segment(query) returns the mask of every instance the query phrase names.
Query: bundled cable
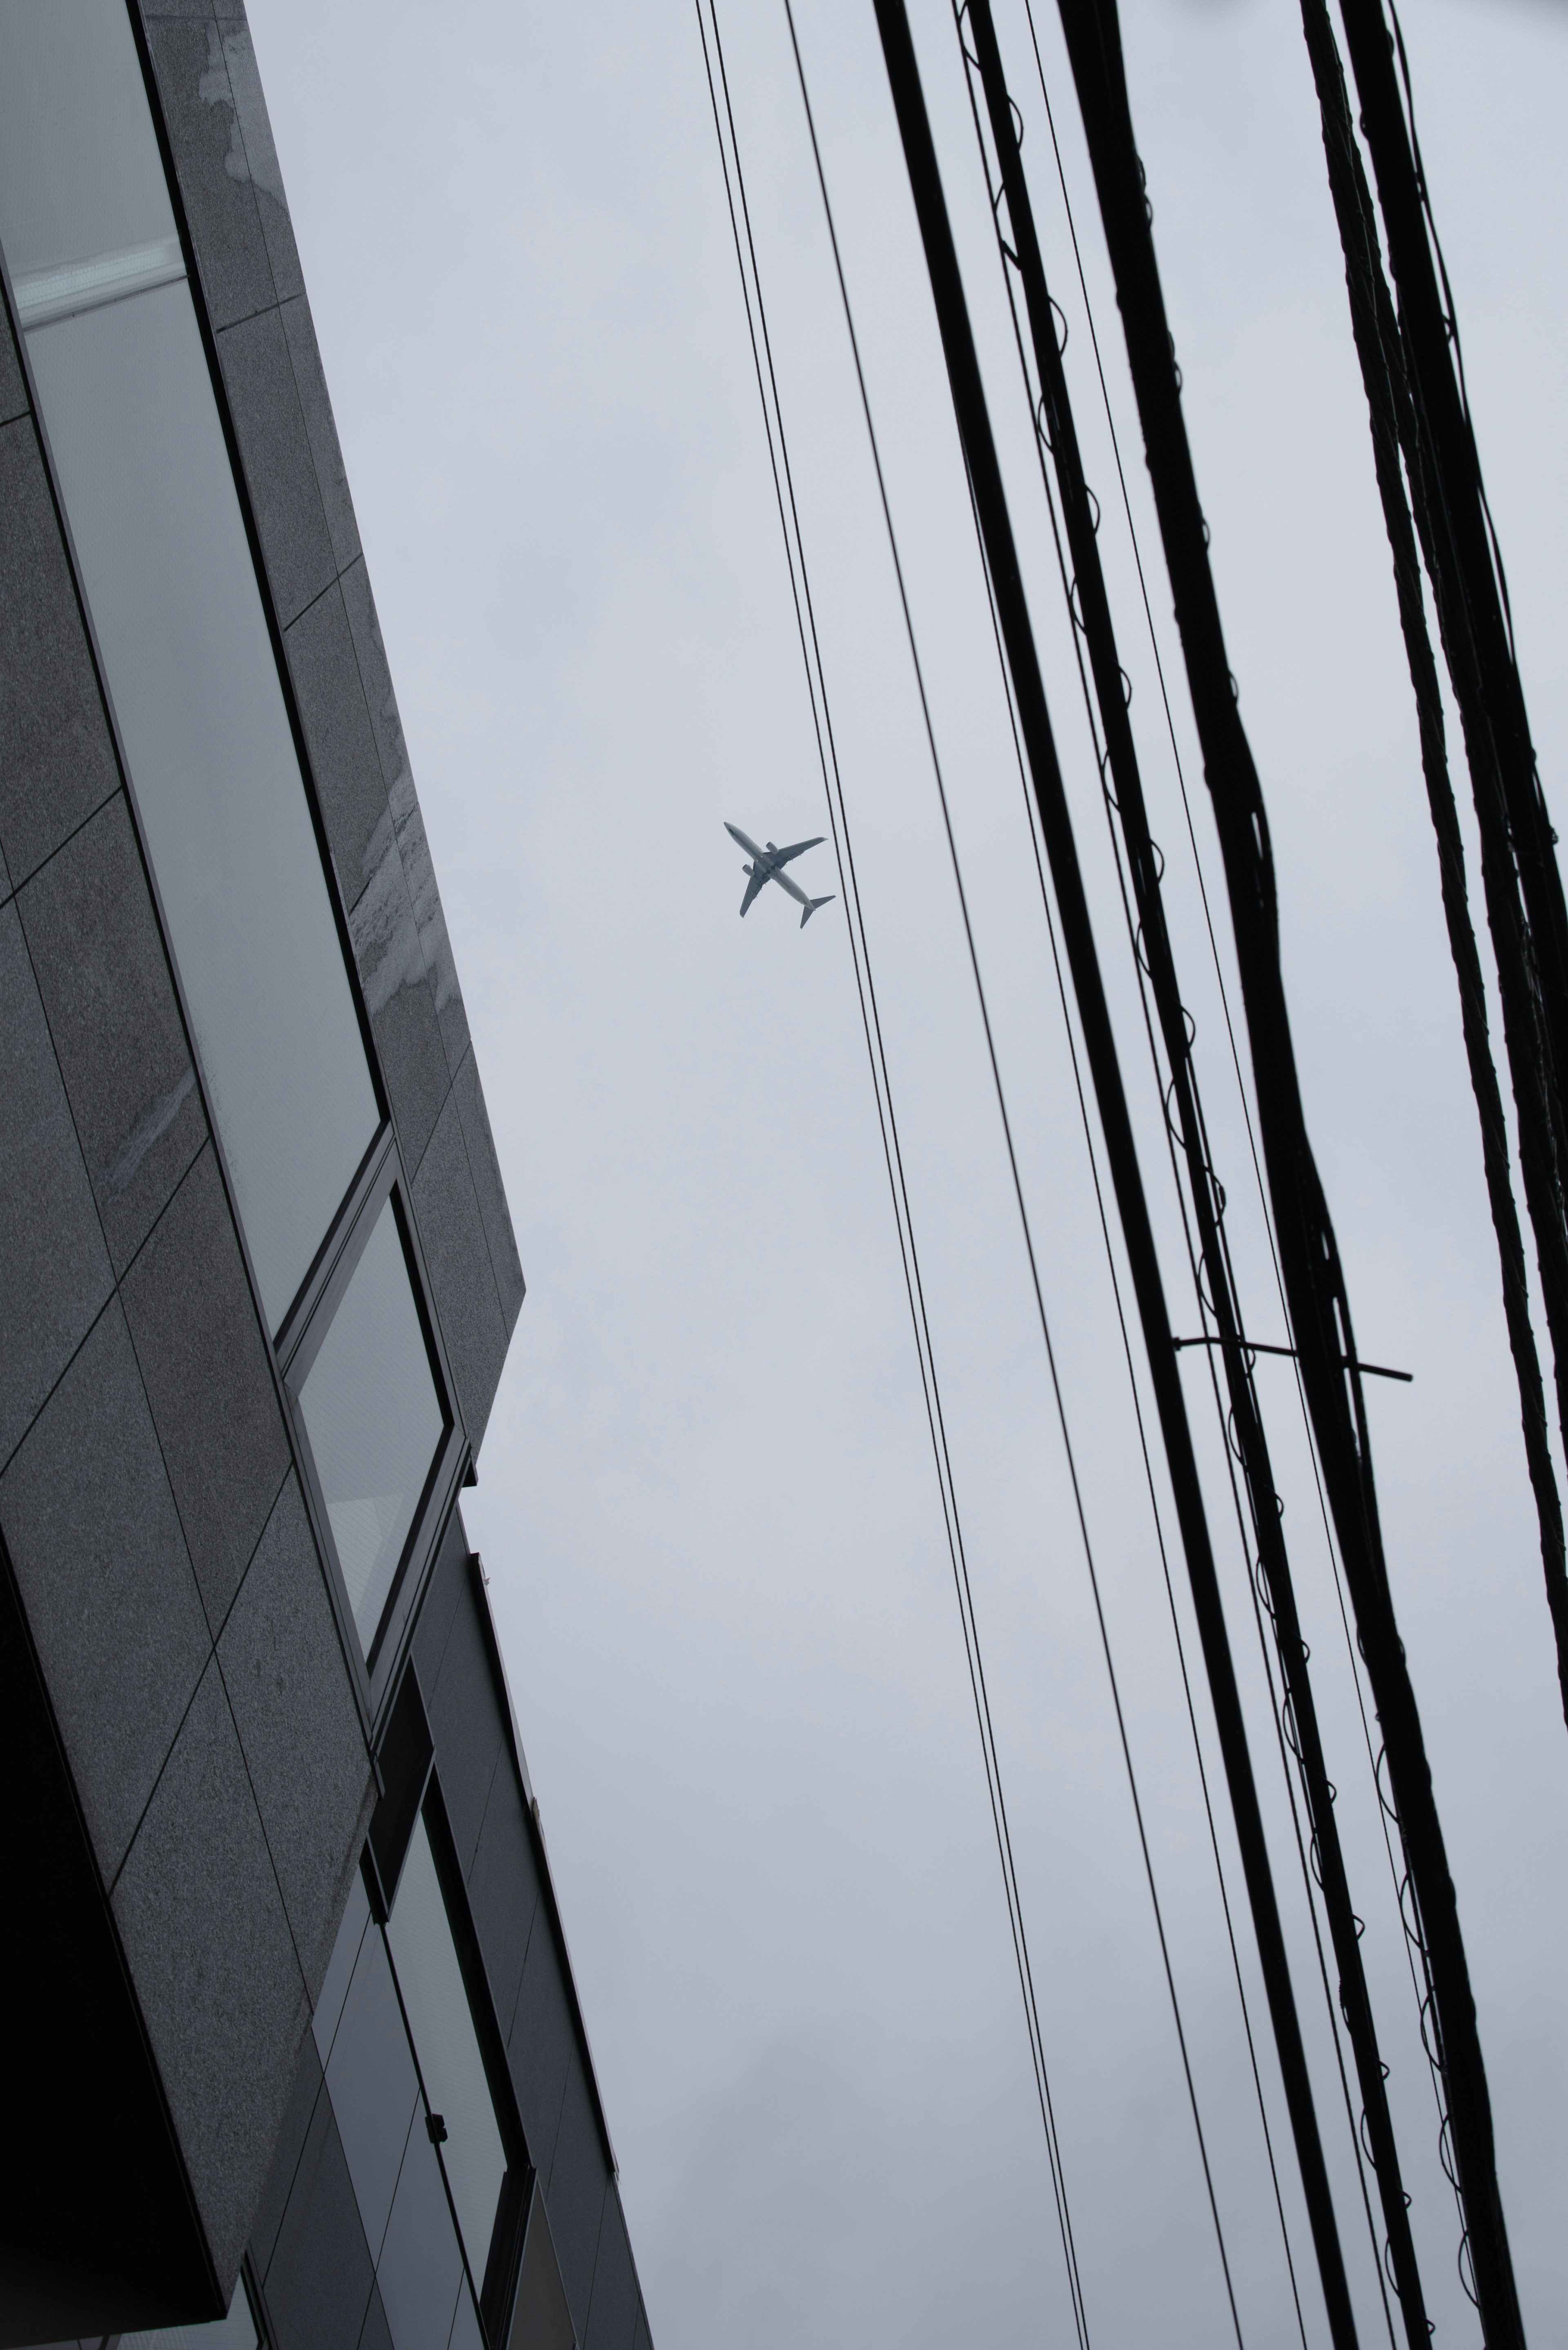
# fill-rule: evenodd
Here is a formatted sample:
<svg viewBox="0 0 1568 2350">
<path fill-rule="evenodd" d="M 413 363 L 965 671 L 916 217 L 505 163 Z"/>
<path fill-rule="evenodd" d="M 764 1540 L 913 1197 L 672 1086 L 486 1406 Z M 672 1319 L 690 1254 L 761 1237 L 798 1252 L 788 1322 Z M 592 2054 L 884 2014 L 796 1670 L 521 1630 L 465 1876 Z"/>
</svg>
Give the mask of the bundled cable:
<svg viewBox="0 0 1568 2350">
<path fill-rule="evenodd" d="M 1452 2147 L 1481 2312 L 1490 2350 L 1513 2350 L 1522 2335 L 1498 2182 L 1490 2100 L 1460 1927 L 1413 1686 L 1397 1629 L 1382 1544 L 1365 1407 L 1345 1284 L 1328 1209 L 1308 1141 L 1280 963 L 1277 901 L 1266 811 L 1228 664 L 1151 230 L 1152 213 L 1135 143 L 1114 0 L 1058 0 L 1115 278 L 1194 710 L 1224 862 L 1276 1232 L 1302 1376 L 1367 1671 L 1384 1731 L 1390 1785 L 1408 1870 L 1411 1905 L 1431 1976 L 1433 2021 L 1442 2055 Z"/>
<path fill-rule="evenodd" d="M 1149 1365 L 1333 2339 L 1344 2350 L 1357 2338 L 1205 1511 L 1141 1173 L 971 330 L 903 0 L 876 0 L 886 64 L 923 242 L 944 355 L 1054 889 Z"/>
<path fill-rule="evenodd" d="M 1568 1577 L 1562 1506 L 1550 1450 L 1542 1374 L 1530 1315 L 1524 1252 L 1510 1174 L 1507 1125 L 1488 1037 L 1484 983 L 1468 909 L 1462 840 L 1447 766 L 1440 694 L 1422 602 L 1417 535 L 1433 587 L 1449 674 L 1459 703 L 1483 848 L 1483 877 L 1521 1140 L 1521 1162 L 1556 1366 L 1559 1424 L 1568 1433 L 1568 1234 L 1560 1151 L 1562 1043 L 1550 1030 L 1494 728 L 1484 683 L 1473 607 L 1501 589 L 1501 569 L 1473 583 L 1451 527 L 1429 421 L 1436 401 L 1411 392 L 1416 338 L 1403 329 L 1384 277 L 1371 198 L 1355 136 L 1338 51 L 1324 0 L 1303 0 L 1303 23 L 1319 99 L 1329 180 L 1345 264 L 1353 328 L 1369 411 L 1376 471 L 1393 560 L 1401 624 L 1417 710 L 1424 776 L 1438 847 L 1444 911 L 1459 991 L 1464 1043 L 1481 1132 L 1484 1172 L 1501 1261 L 1505 1317 L 1520 1393 L 1527 1466 L 1534 1496 L 1564 1714 L 1568 1720 Z M 1399 462 L 1403 453 L 1416 505 L 1414 525 Z M 1514 690 L 1518 677 L 1509 647 L 1502 654 Z M 1556 868 L 1548 841 L 1545 895 Z M 1482 501 L 1478 468 L 1467 487 Z"/>
<path fill-rule="evenodd" d="M 1382 2205 L 1391 2273 L 1412 2350 L 1426 2350 L 1428 2327 L 1360 1943 L 1334 1806 L 1274 1481 L 1223 1225 L 1224 1193 L 1212 1164 L 1193 1065 L 1191 1024 L 1183 1004 L 1160 891 L 1161 859 L 1150 831 L 1097 538 L 1097 518 L 1085 476 L 1022 153 L 1019 116 L 1009 96 L 989 0 L 969 0 L 964 14 L 984 95 L 1006 207 L 1007 235 L 996 213 L 998 243 L 1022 282 L 1039 382 L 1038 434 L 1054 462 L 1074 571 L 1070 598 L 1075 622 L 1086 641 L 1108 764 L 1107 790 L 1119 816 L 1136 902 L 1139 959 L 1150 980 L 1171 1077 L 1170 1092 L 1199 1238 L 1199 1294 L 1214 1317 L 1230 1400 L 1231 1434 L 1247 1483 L 1262 1596 L 1276 1636 L 1290 1742 L 1300 1763 L 1314 1851 L 1339 1977 L 1340 1999 L 1361 2091 L 1366 2133 Z"/>
</svg>

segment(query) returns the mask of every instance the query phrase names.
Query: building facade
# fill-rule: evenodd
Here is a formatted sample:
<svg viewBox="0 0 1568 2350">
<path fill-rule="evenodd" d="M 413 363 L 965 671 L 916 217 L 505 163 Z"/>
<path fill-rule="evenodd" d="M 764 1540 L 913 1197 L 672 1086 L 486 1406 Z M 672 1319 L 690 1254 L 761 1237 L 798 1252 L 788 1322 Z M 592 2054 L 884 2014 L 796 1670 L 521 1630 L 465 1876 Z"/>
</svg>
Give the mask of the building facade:
<svg viewBox="0 0 1568 2350">
<path fill-rule="evenodd" d="M 209 0 L 0 0 L 0 1717 L 13 1794 L 5 1925 L 13 2114 L 0 2184 L 0 2345 L 141 2335 L 284 2350 L 634 2350 L 649 2338 L 605 2121 L 485 1592 L 460 1514 L 524 1290 L 445 923 L 403 744 L 243 8 Z"/>
</svg>

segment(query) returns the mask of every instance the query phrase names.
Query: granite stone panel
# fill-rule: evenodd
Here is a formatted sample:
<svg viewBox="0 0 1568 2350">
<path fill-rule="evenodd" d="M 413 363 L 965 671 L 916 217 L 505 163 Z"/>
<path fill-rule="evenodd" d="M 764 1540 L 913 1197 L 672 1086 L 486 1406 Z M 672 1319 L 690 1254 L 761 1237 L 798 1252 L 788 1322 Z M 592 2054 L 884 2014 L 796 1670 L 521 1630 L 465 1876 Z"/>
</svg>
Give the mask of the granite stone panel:
<svg viewBox="0 0 1568 2350">
<path fill-rule="evenodd" d="M 341 582 L 348 617 L 382 768 L 384 786 L 389 796 L 410 767 L 367 568 L 362 558 L 345 570 Z"/>
<path fill-rule="evenodd" d="M 221 27 L 221 50 L 240 135 L 225 157 L 224 169 L 231 177 L 250 180 L 278 299 L 298 296 L 303 291 L 303 279 L 275 143 L 250 35 L 242 5 L 218 6 L 213 12 L 218 19 L 234 19 Z"/>
<path fill-rule="evenodd" d="M 471 1910 L 500 2023 L 504 2031 L 514 2014 L 530 1939 L 538 1912 L 540 1886 L 521 1792 L 508 1754 L 503 1753 L 494 1775 L 467 1885 Z"/>
<path fill-rule="evenodd" d="M 612 2182 L 604 2201 L 584 2350 L 632 2350 L 639 2309 L 638 2285 L 618 2194 Z"/>
<path fill-rule="evenodd" d="M 369 844 L 388 817 L 386 791 L 340 586 L 335 584 L 316 600 L 286 631 L 285 647 L 343 906 L 351 914 L 372 870 Z"/>
<path fill-rule="evenodd" d="M 349 919 L 350 939 L 406 1168 L 419 1166 L 450 1090 L 451 1078 L 407 884 L 389 812 L 385 810 L 365 856 L 366 882 Z"/>
<path fill-rule="evenodd" d="M 26 412 L 29 405 L 25 379 L 8 315 L 0 308 L 0 424 Z"/>
<path fill-rule="evenodd" d="M 211 1653 L 210 1636 L 122 1312 L 112 1299 L 0 1479 L 0 1518 L 94 1848 L 106 1883 L 117 1873 Z"/>
<path fill-rule="evenodd" d="M 62 847 L 19 894 L 19 911 L 100 1218 L 117 1274 L 124 1271 L 206 1138 L 207 1125 L 161 933 L 124 796 L 119 794 Z"/>
<path fill-rule="evenodd" d="M 413 1208 L 464 1426 L 477 1453 L 504 1361 L 508 1338 L 471 1172 L 456 1098 L 449 1097 L 413 1181 Z"/>
<path fill-rule="evenodd" d="M 337 567 L 346 570 L 360 555 L 359 536 L 308 303 L 301 296 L 283 301 L 282 317 L 293 363 L 296 385 Z"/>
<path fill-rule="evenodd" d="M 0 849 L 0 906 L 10 899 L 13 887 L 2 847 Z"/>
<path fill-rule="evenodd" d="M 8 1459 L 101 1310 L 113 1285 L 110 1264 L 14 900 L 0 914 L 0 1466 Z"/>
<path fill-rule="evenodd" d="M 204 1674 L 112 1894 L 113 1909 L 223 2291 L 231 2291 L 261 2195 L 309 2019 L 308 1999 L 215 1657 Z"/>
<path fill-rule="evenodd" d="M 422 1695 L 427 1699 L 435 1687 L 456 1612 L 469 1588 L 471 1554 L 460 1511 L 454 1510 L 450 1519 L 422 1599 L 412 1644 L 412 1654 Z"/>
<path fill-rule="evenodd" d="M 455 1073 L 469 1045 L 469 1033 L 450 939 L 422 818 L 410 772 L 406 765 L 401 775 L 389 790 L 389 805 L 451 1075 Z"/>
<path fill-rule="evenodd" d="M 211 1142 L 196 1159 L 121 1285 L 127 1315 L 210 1623 L 219 1631 L 278 1494 L 291 1459 L 276 1388 Z"/>
<path fill-rule="evenodd" d="M 525 1295 L 525 1285 L 476 1063 L 471 1049 L 464 1056 L 453 1081 L 470 1166 L 507 1334 L 513 1331 Z"/>
<path fill-rule="evenodd" d="M 374 2287 L 374 2272 L 328 2095 L 317 2100 L 273 2254 L 264 2275 L 264 2289 L 274 2334 L 274 2350 L 356 2350 Z"/>
<path fill-rule="evenodd" d="M 579 2342 L 584 2340 L 603 2210 L 609 2178 L 590 2095 L 580 2059 L 575 2054 L 566 2081 L 558 2134 L 545 2189 L 551 2226 L 562 2275 Z"/>
<path fill-rule="evenodd" d="M 33 420 L 26 416 L 0 429 L 0 839 L 13 880 L 18 885 L 120 785 L 118 765 Z"/>
<path fill-rule="evenodd" d="M 215 329 L 254 315 L 275 303 L 276 288 L 234 100 L 222 33 L 209 13 L 200 17 L 148 14 L 145 24 L 160 100 L 190 229 L 207 310 Z"/>
<path fill-rule="evenodd" d="M 218 355 L 279 625 L 286 629 L 333 582 L 337 567 L 281 316 L 275 306 L 229 327 L 218 336 Z"/>
<path fill-rule="evenodd" d="M 472 1594 L 466 1594 L 457 1608 L 438 1678 L 426 1703 L 434 1745 L 436 1769 L 460 1866 L 466 1879 L 472 1865 L 504 1741 L 504 1726 Z"/>
<path fill-rule="evenodd" d="M 568 2067 L 576 2061 L 576 2034 L 553 1930 L 542 1913 L 535 1919 L 508 2042 L 508 2062 L 531 2159 L 542 2178 L 547 2182 L 555 2157 Z"/>
<path fill-rule="evenodd" d="M 312 2006 L 317 1998 L 353 1879 L 376 1794 L 374 1774 L 320 1562 L 296 1478 L 286 1479 L 217 1644 L 220 1666 Z"/>
<path fill-rule="evenodd" d="M 257 2274 L 266 2276 L 313 2124 L 323 2084 L 322 2067 L 312 2034 L 306 2034 L 249 2241 L 248 2251 Z"/>
</svg>

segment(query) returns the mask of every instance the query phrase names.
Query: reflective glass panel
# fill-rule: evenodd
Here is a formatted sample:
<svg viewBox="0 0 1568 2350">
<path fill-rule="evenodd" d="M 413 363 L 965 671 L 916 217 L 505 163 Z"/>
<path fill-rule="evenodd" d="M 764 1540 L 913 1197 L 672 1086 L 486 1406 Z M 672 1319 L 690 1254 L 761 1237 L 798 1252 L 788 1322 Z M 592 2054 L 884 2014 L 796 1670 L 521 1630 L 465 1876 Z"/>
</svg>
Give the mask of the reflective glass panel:
<svg viewBox="0 0 1568 2350">
<path fill-rule="evenodd" d="M 465 1984 L 423 1818 L 416 1824 L 387 1933 L 430 2109 L 441 2116 L 447 2134 L 441 2151 L 475 2284 L 483 2288 L 506 2161 Z"/>
<path fill-rule="evenodd" d="M 445 1422 L 424 1339 L 392 1201 L 388 1196 L 300 1393 L 300 1405 L 359 1639 L 369 1655 Z"/>
<path fill-rule="evenodd" d="M 119 2338 L 123 2350 L 257 2350 L 259 2337 L 243 2279 L 237 2282 L 227 2316 L 206 2324 L 153 2329 L 122 2334 Z"/>
<path fill-rule="evenodd" d="M 327 2084 L 372 2259 L 379 2258 L 410 2130 L 428 2145 L 419 2105 L 419 2085 L 382 1935 L 373 1929 L 365 1934 L 326 2071 Z"/>
<path fill-rule="evenodd" d="M 369 1919 L 369 1907 L 362 1876 L 356 1870 L 346 1909 L 312 2019 L 313 2034 L 323 2068 L 327 2064 L 361 1945 Z"/>
<path fill-rule="evenodd" d="M 410 2134 L 396 2195 L 377 2267 L 377 2278 L 395 2350 L 446 2350 L 462 2278 L 462 2258 L 435 2151 L 421 2118 Z"/>
<path fill-rule="evenodd" d="M 41 406 L 162 900 L 266 1314 L 275 1329 L 290 1305 L 377 1129 L 378 1108 L 241 511 L 121 0 L 0 0 L 0 234 L 18 291 Z"/>
</svg>

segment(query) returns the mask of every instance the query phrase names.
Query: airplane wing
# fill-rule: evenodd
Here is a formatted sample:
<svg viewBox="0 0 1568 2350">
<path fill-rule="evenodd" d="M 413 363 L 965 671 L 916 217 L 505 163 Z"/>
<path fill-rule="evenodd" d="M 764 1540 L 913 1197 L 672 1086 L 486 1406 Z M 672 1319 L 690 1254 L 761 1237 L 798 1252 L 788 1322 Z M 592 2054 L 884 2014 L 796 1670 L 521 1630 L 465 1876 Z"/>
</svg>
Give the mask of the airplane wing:
<svg viewBox="0 0 1568 2350">
<path fill-rule="evenodd" d="M 819 837 L 772 852 L 775 868 L 791 860 L 813 847 L 819 845 L 826 837 Z"/>
<path fill-rule="evenodd" d="M 767 872 L 753 870 L 740 909 L 740 915 L 744 916 L 759 892 L 770 878 Z"/>
</svg>

